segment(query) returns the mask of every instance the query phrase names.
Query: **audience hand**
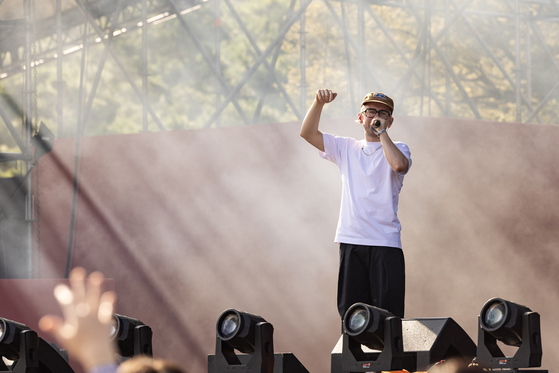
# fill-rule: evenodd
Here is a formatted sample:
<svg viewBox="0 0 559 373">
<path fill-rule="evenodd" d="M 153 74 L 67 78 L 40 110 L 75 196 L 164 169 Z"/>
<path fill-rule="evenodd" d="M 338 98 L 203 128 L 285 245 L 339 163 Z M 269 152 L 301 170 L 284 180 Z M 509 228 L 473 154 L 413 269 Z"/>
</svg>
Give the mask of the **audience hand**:
<svg viewBox="0 0 559 373">
<path fill-rule="evenodd" d="M 104 278 L 100 272 L 92 272 L 87 279 L 85 269 L 77 267 L 70 274 L 70 287 L 62 284 L 56 286 L 54 292 L 55 297 L 61 308 L 64 318 L 52 315 L 47 315 L 41 318 L 39 325 L 40 329 L 53 335 L 59 347 L 66 349 L 71 357 L 79 361 L 87 372 L 95 367 L 115 363 L 115 345 L 110 336 L 110 329 L 116 294 L 112 291 L 101 293 L 101 288 Z"/>
</svg>

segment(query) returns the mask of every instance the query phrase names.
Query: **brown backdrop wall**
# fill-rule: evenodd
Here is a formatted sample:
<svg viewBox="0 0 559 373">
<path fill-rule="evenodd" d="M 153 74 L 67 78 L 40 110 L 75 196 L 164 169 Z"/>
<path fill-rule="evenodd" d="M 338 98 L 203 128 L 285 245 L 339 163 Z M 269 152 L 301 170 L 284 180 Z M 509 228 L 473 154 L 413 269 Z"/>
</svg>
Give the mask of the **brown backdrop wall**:
<svg viewBox="0 0 559 373">
<path fill-rule="evenodd" d="M 214 351 L 216 318 L 228 307 L 259 314 L 274 325 L 275 352 L 293 352 L 311 372 L 329 372 L 330 353 L 338 338 L 340 325 L 335 304 L 338 252 L 333 240 L 340 198 L 340 180 L 336 166 L 318 157 L 317 151 L 299 137 L 299 123 L 278 124 L 85 138 L 81 147 L 80 181 L 81 191 L 77 206 L 77 228 L 71 264 L 102 271 L 114 281 L 119 298 L 117 312 L 142 320 L 154 330 L 154 355 L 180 361 L 194 373 L 207 372 L 206 356 Z M 559 362 L 556 309 L 559 305 L 557 265 L 559 261 L 559 219 L 557 126 L 483 122 L 398 116 L 390 132 L 391 138 L 409 143 L 414 164 L 404 182 L 399 213 L 403 226 L 402 236 L 407 266 L 406 317 L 452 317 L 476 340 L 477 316 L 484 302 L 494 295 L 526 305 L 541 313 L 545 368 L 550 369 Z M 73 139 L 56 140 L 55 150 L 40 161 L 41 237 L 41 274 L 43 278 L 63 278 L 69 235 L 75 144 Z M 323 131 L 362 138 L 362 131 L 352 118 L 324 121 Z"/>
</svg>

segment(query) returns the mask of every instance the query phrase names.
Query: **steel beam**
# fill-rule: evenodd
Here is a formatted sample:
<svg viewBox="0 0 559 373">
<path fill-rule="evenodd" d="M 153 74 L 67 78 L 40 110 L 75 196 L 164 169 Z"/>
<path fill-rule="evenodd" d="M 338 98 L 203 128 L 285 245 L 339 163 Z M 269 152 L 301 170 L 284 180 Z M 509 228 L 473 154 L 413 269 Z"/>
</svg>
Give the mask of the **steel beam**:
<svg viewBox="0 0 559 373">
<path fill-rule="evenodd" d="M 88 18 L 89 22 L 108 50 L 111 56 L 133 89 L 136 94 L 140 99 L 143 104 L 146 105 L 151 116 L 161 130 L 165 130 L 165 128 L 161 122 L 158 117 L 149 104 L 144 102 L 141 90 L 137 86 L 130 75 L 127 71 L 124 65 L 114 51 L 111 46 L 104 37 L 105 35 L 99 27 L 92 19 Z M 82 0 L 74 0 L 78 5 L 82 11 L 85 16 L 87 14 L 86 7 Z"/>
<path fill-rule="evenodd" d="M 300 7 L 291 17 L 281 29 L 278 33 L 278 35 L 260 56 L 249 70 L 245 74 L 241 80 L 229 94 L 220 107 L 219 107 L 205 124 L 204 127 L 209 127 L 216 119 L 229 103 L 233 100 L 235 96 L 263 62 L 276 47 L 279 42 L 282 41 L 286 34 L 294 23 L 295 23 L 313 0 L 309 0 L 300 6 Z"/>
<path fill-rule="evenodd" d="M 298 119 L 302 119 L 301 113 L 299 111 L 275 73 L 275 63 L 281 51 L 281 43 L 276 49 L 274 56 L 272 66 L 265 60 L 263 61 L 264 67 L 268 70 L 270 79 L 277 85 L 278 89 L 282 94 L 295 115 Z M 231 0 L 224 0 L 234 18 L 255 51 L 257 56 L 260 56 L 262 53 L 256 42 L 248 30 L 246 26 L 238 14 L 230 1 Z M 289 19 L 295 4 L 295 0 L 292 0 L 287 17 Z M 262 108 L 262 100 L 265 96 L 265 91 L 261 97 L 259 104 L 257 108 Z M 254 118 L 258 118 L 260 110 L 256 109 Z"/>
</svg>

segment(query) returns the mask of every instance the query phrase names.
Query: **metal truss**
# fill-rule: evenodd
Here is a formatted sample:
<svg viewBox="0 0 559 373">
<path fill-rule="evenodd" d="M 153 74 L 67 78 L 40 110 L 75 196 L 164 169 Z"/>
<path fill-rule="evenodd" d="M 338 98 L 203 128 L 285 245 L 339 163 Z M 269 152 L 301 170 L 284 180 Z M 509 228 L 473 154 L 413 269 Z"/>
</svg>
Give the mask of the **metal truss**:
<svg viewBox="0 0 559 373">
<path fill-rule="evenodd" d="M 228 0 L 75 0 L 75 7 L 62 11 L 60 5 L 55 15 L 35 20 L 32 25 L 24 20 L 1 21 L 2 34 L 11 36 L 0 40 L 0 79 L 7 79 L 16 74 L 24 73 L 26 68 L 21 51 L 35 48 L 29 68 L 38 68 L 43 64 L 56 62 L 58 66 L 59 102 L 64 100 L 62 74 L 64 56 L 96 44 L 104 44 L 104 51 L 82 111 L 81 125 L 87 122 L 107 58 L 116 63 L 130 86 L 142 103 L 143 113 L 142 131 L 147 130 L 149 119 L 162 131 L 167 128 L 147 99 L 148 75 L 147 44 L 145 40 L 151 26 L 168 21 L 180 23 L 182 31 L 177 37 L 191 40 L 195 48 L 192 53 L 200 56 L 216 83 L 215 109 L 205 120 L 202 126 L 220 125 L 224 109 L 232 104 L 243 124 L 258 123 L 267 96 L 274 90 L 283 98 L 293 120 L 301 120 L 310 101 L 307 82 L 308 43 L 313 30 L 307 30 L 305 22 L 309 8 L 323 8 L 343 37 L 346 76 L 348 81 L 347 93 L 354 107 L 367 87 L 376 87 L 393 96 L 399 102 L 416 102 L 406 106 L 414 115 L 430 115 L 455 116 L 456 107 L 467 108 L 468 116 L 478 119 L 494 119 L 484 113 L 484 105 L 466 74 L 457 73 L 450 46 L 465 41 L 452 39 L 458 35 L 467 36 L 484 62 L 500 73 L 500 77 L 483 77 L 501 89 L 501 94 L 513 95 L 517 122 L 546 122 L 539 114 L 559 95 L 559 66 L 555 42 L 541 29 L 559 22 L 558 0 L 502 0 L 486 1 L 464 0 L 291 0 L 282 28 L 266 46 L 259 45 L 257 35 L 252 35 L 238 10 L 244 3 Z M 226 78 L 219 62 L 221 40 L 211 40 L 195 31 L 186 15 L 204 8 L 215 9 L 217 20 L 225 11 L 249 42 L 255 58 L 237 79 Z M 277 72 L 277 63 L 286 34 L 295 27 L 299 29 L 299 92 L 286 88 Z M 126 65 L 126 56 L 117 55 L 111 45 L 114 38 L 141 28 L 144 36 L 141 53 L 143 62 L 141 87 Z M 400 67 L 400 73 L 387 83 L 376 69 L 377 64 L 360 57 L 372 34 L 377 44 L 384 45 L 390 56 Z M 531 81 L 533 54 L 537 48 L 539 60 L 547 58 L 551 78 L 556 81 L 544 95 L 534 96 Z M 270 80 L 254 98 L 254 109 L 251 113 L 239 103 L 239 93 L 258 69 L 264 67 Z M 414 48 L 397 36 L 398 30 L 385 21 L 387 8 L 397 9 L 415 22 Z M 486 29 L 497 30 L 504 25 L 514 31 L 508 44 L 495 47 Z M 59 134 L 63 132 L 63 101 L 58 104 Z M 26 45 L 26 37 L 33 30 L 34 45 Z M 437 79 L 438 89 L 432 88 Z M 438 83 L 444 80 L 444 88 Z"/>
<path fill-rule="evenodd" d="M 163 22 L 179 22 L 182 32 L 177 38 L 187 37 L 194 46 L 192 53 L 200 56 L 216 83 L 215 109 L 200 126 L 220 125 L 224 109 L 232 104 L 243 124 L 258 123 L 269 92 L 277 91 L 285 102 L 292 120 L 301 120 L 312 95 L 307 92 L 307 45 L 313 30 L 307 30 L 305 21 L 309 7 L 325 9 L 333 26 L 343 35 L 345 66 L 348 84 L 347 91 L 353 108 L 359 103 L 357 97 L 367 91 L 367 87 L 375 87 L 395 97 L 398 102 L 415 101 L 410 114 L 456 116 L 454 107 L 468 108 L 467 115 L 477 119 L 490 119 L 466 74 L 457 73 L 450 46 L 465 42 L 455 39 L 459 34 L 474 43 L 478 56 L 501 76 L 483 77 L 490 84 L 501 87 L 497 94 L 512 95 L 516 122 L 546 122 L 539 114 L 557 100 L 559 88 L 559 65 L 556 39 L 545 30 L 559 25 L 559 0 L 495 0 L 491 1 L 453 0 L 291 0 L 283 25 L 275 37 L 264 47 L 260 45 L 237 10 L 244 4 L 230 0 L 75 0 L 75 6 L 63 11 L 58 0 L 56 14 L 45 17 L 0 21 L 0 80 L 40 68 L 42 64 L 57 63 L 58 102 L 57 106 L 58 134 L 63 135 L 64 82 L 62 78 L 65 56 L 97 44 L 103 45 L 104 49 L 78 122 L 78 127 L 87 123 L 107 59 L 114 61 L 141 103 L 143 112 L 142 131 L 148 130 L 149 119 L 162 131 L 166 126 L 148 100 L 148 45 L 146 41 L 149 28 Z M 186 16 L 203 8 L 214 9 L 217 22 L 225 11 L 250 44 L 255 58 L 238 79 L 227 78 L 221 68 L 220 53 L 222 40 L 211 40 L 195 31 Z M 288 89 L 278 75 L 277 65 L 287 33 L 295 27 L 299 28 L 299 92 Z M 142 29 L 142 86 L 138 85 L 126 62 L 126 56 L 118 55 L 112 46 L 113 39 L 138 29 Z M 261 66 L 267 71 L 268 81 L 254 97 L 254 111 L 249 113 L 238 101 L 239 92 Z M 367 44 L 373 34 L 376 45 L 383 45 L 383 58 L 396 61 L 401 71 L 388 82 L 378 72 L 378 61 L 372 61 L 362 49 L 374 49 Z M 400 10 L 415 22 L 414 29 L 418 34 L 407 39 L 397 36 L 398 30 L 386 22 L 386 8 Z M 538 95 L 533 94 L 532 61 L 546 59 L 552 85 Z M 495 31 L 507 24 L 514 31 L 507 45 L 495 46 L 487 29 Z M 27 102 L 31 102 L 32 86 L 24 88 Z M 433 89 L 433 82 L 437 79 L 444 82 L 444 88 Z M 28 75 L 25 85 L 34 78 Z M 416 44 L 410 48 L 409 40 Z M 28 106 L 23 111 L 34 110 Z"/>
</svg>

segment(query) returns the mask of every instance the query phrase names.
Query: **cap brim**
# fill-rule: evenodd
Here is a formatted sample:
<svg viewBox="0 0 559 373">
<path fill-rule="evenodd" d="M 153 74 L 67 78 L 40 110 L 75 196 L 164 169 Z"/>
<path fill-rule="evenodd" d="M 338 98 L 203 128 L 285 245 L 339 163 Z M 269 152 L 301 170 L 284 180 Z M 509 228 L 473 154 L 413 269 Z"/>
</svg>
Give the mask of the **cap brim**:
<svg viewBox="0 0 559 373">
<path fill-rule="evenodd" d="M 362 106 L 367 103 L 369 103 L 373 102 L 382 104 L 388 107 L 392 111 L 393 111 L 393 107 L 392 107 L 385 102 L 386 101 L 374 100 L 367 100 L 362 102 Z"/>
</svg>

